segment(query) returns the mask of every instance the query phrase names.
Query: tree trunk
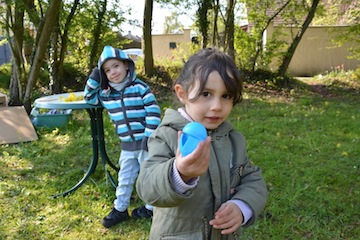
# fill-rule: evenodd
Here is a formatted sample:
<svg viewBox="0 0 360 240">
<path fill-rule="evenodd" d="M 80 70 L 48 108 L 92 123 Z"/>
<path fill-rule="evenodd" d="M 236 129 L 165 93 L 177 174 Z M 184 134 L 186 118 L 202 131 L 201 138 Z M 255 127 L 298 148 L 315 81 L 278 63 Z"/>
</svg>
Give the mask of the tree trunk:
<svg viewBox="0 0 360 240">
<path fill-rule="evenodd" d="M 199 1 L 198 7 L 199 6 L 197 13 L 197 20 L 196 25 L 197 25 L 202 36 L 202 48 L 204 48 L 208 46 L 209 42 L 208 30 L 210 24 L 207 16 L 209 9 L 211 9 L 212 4 L 212 0 L 201 0 L 203 1 Z"/>
<path fill-rule="evenodd" d="M 37 42 L 34 60 L 30 69 L 28 80 L 24 97 L 24 106 L 29 114 L 31 110 L 31 92 L 32 88 L 38 77 L 40 72 L 40 68 L 41 68 L 50 37 L 54 27 L 55 19 L 54 19 L 60 10 L 60 8 L 62 1 L 60 0 L 51 0 L 45 16 L 44 23 L 42 30 L 39 34 L 40 34 L 39 41 Z"/>
<path fill-rule="evenodd" d="M 12 62 L 12 71 L 11 76 L 10 83 L 9 106 L 18 105 L 22 105 L 23 96 L 22 87 L 22 79 L 24 79 L 26 74 L 24 64 L 24 58 L 22 53 L 24 38 L 24 29 L 23 25 L 24 17 L 24 8 L 22 4 L 17 1 L 15 3 L 15 12 L 14 16 L 11 16 L 11 6 L 7 4 L 7 10 L 6 15 L 7 21 L 6 30 L 11 51 L 13 57 Z M 13 34 L 13 41 L 10 40 L 10 28 Z"/>
<path fill-rule="evenodd" d="M 20 83 L 20 79 L 19 72 L 17 68 L 18 67 L 16 63 L 15 62 L 15 57 L 14 59 L 13 57 L 12 62 L 11 79 L 9 89 L 10 92 L 9 97 L 8 105 L 11 106 L 19 106 L 23 104 L 19 95 L 20 93 L 20 89 L 19 85 Z"/>
<path fill-rule="evenodd" d="M 224 46 L 227 51 L 228 55 L 233 59 L 235 58 L 234 47 L 234 14 L 235 4 L 235 0 L 227 0 L 226 17 L 227 15 L 226 20 L 225 33 L 226 45 Z"/>
<path fill-rule="evenodd" d="M 53 61 L 52 68 L 52 72 L 51 76 L 53 83 L 51 87 L 52 93 L 61 93 L 63 89 L 62 90 L 63 82 L 63 64 L 67 47 L 68 37 L 68 32 L 70 28 L 72 20 L 75 14 L 77 8 L 79 4 L 79 0 L 75 0 L 73 4 L 70 12 L 68 16 L 64 28 L 62 36 L 61 34 L 61 30 L 57 23 L 54 33 L 54 41 L 51 48 L 56 54 Z M 57 41 L 60 35 L 60 42 Z M 60 45 L 58 48 L 58 43 Z"/>
<path fill-rule="evenodd" d="M 212 45 L 216 47 L 219 47 L 219 38 L 217 22 L 219 13 L 220 6 L 219 4 L 219 0 L 214 0 L 214 7 L 213 5 L 214 13 L 214 21 L 212 41 Z"/>
<path fill-rule="evenodd" d="M 143 26 L 144 46 L 144 61 L 145 73 L 147 76 L 151 76 L 155 73 L 154 66 L 153 54 L 152 45 L 152 34 L 151 36 L 152 29 L 151 25 L 152 21 L 153 4 L 153 0 L 145 0 L 144 17 L 143 22 Z"/>
<path fill-rule="evenodd" d="M 58 44 L 58 40 L 61 33 L 59 22 L 59 14 L 57 14 L 55 21 L 54 30 L 51 36 L 49 54 L 48 59 L 49 59 L 48 63 L 49 75 L 49 87 L 51 94 L 55 94 L 60 93 L 60 86 L 61 86 L 58 78 L 59 72 L 58 73 L 59 67 L 59 63 L 58 58 L 59 52 L 58 54 L 59 49 Z"/>
<path fill-rule="evenodd" d="M 287 51 L 287 52 L 283 58 L 282 64 L 281 65 L 278 70 L 279 77 L 280 76 L 285 77 L 286 72 L 293 56 L 296 49 L 300 41 L 306 30 L 310 24 L 315 14 L 316 9 L 320 0 L 313 0 L 312 5 L 308 14 L 300 30 L 295 37 L 293 41 Z"/>
<path fill-rule="evenodd" d="M 95 65 L 96 67 L 97 63 L 97 56 L 99 45 L 101 39 L 100 38 L 102 26 L 103 19 L 106 13 L 106 10 L 107 0 L 104 0 L 101 5 L 101 9 L 99 10 L 98 15 L 97 23 L 93 31 L 93 40 L 92 47 L 90 53 L 90 58 L 88 68 L 88 75 L 90 75 Z"/>
</svg>

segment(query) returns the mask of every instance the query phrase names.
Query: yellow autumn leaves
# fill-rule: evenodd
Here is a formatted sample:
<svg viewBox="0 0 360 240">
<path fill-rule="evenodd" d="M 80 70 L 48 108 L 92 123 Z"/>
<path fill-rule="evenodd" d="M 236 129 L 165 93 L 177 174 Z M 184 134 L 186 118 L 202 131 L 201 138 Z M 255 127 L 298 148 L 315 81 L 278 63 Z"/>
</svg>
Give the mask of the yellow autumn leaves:
<svg viewBox="0 0 360 240">
<path fill-rule="evenodd" d="M 66 98 L 60 97 L 60 101 L 61 100 L 65 102 L 69 102 L 80 101 L 84 99 L 84 97 L 82 95 L 78 96 L 77 96 L 73 93 L 72 93 Z"/>
</svg>

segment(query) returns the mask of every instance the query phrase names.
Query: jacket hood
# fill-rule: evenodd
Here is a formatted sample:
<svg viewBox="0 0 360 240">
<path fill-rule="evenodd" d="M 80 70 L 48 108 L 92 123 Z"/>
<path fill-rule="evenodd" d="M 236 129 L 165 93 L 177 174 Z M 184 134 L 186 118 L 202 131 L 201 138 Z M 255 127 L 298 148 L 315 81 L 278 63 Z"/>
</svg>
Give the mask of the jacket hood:
<svg viewBox="0 0 360 240">
<path fill-rule="evenodd" d="M 135 65 L 132 59 L 123 51 L 117 48 L 115 48 L 111 46 L 105 46 L 100 56 L 98 63 L 98 68 L 100 71 L 100 76 L 101 88 L 106 90 L 109 86 L 108 80 L 102 68 L 102 66 L 107 60 L 112 59 L 116 59 L 127 62 L 129 68 L 127 77 L 128 79 L 124 80 L 129 82 L 126 85 L 133 81 L 136 77 L 135 69 Z"/>
<path fill-rule="evenodd" d="M 166 125 L 171 127 L 177 130 L 181 130 L 189 121 L 186 119 L 182 117 L 178 117 L 180 116 L 180 113 L 176 110 L 169 108 L 165 110 L 164 119 L 163 117 L 161 124 L 159 125 Z"/>
</svg>

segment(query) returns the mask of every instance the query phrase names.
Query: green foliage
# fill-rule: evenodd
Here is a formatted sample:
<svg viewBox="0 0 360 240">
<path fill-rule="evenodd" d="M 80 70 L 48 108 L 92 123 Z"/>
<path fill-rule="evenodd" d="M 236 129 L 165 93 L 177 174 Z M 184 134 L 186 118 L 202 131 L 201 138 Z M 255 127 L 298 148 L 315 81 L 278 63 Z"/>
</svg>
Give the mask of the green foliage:
<svg viewBox="0 0 360 240">
<path fill-rule="evenodd" d="M 10 81 L 11 71 L 11 64 L 9 63 L 7 64 L 0 65 L 0 92 L 6 94 L 4 93 L 8 94 Z"/>
<path fill-rule="evenodd" d="M 102 3 L 98 1 L 85 1 L 81 3 L 80 8 L 77 12 L 73 20 L 72 26 L 69 31 L 69 41 L 67 47 L 68 52 L 65 61 L 76 66 L 79 70 L 85 74 L 89 71 L 88 67 L 90 59 L 90 54 L 92 46 L 95 41 L 93 33 L 98 20 L 98 13 Z M 101 22 L 101 27 L 100 44 L 98 47 L 96 56 L 99 56 L 102 49 L 105 45 L 110 45 L 121 48 L 124 43 L 120 40 L 117 30 L 125 20 L 124 17 L 125 7 L 117 1 L 112 1 L 108 3 L 107 12 Z"/>
<path fill-rule="evenodd" d="M 324 86 L 326 86 L 326 90 L 331 94 L 340 90 L 342 91 L 342 97 L 347 98 L 358 97 L 360 94 L 360 79 L 359 68 L 355 71 L 345 71 L 339 66 L 332 71 L 324 74 L 319 74 L 313 78 L 317 80 L 323 82 Z"/>
<path fill-rule="evenodd" d="M 244 70 L 243 71 L 245 78 L 245 82 L 247 83 L 260 85 L 264 87 L 264 89 L 270 90 L 273 89 L 284 89 L 282 90 L 290 89 L 296 82 L 294 78 L 288 75 L 284 76 L 286 77 L 281 77 L 277 75 L 277 74 L 273 72 L 268 70 L 259 69 L 254 71 Z"/>
<path fill-rule="evenodd" d="M 349 58 L 352 59 L 356 59 L 360 60 L 360 24 L 356 24 L 351 26 L 350 26 L 343 32 L 336 32 L 336 30 L 335 30 L 331 32 L 335 35 L 335 39 L 333 39 L 333 41 L 336 45 L 341 46 L 344 44 L 351 42 L 356 43 L 353 47 L 348 48 L 348 50 L 350 54 Z M 358 10 L 358 15 L 360 15 L 360 10 Z"/>
<path fill-rule="evenodd" d="M 340 1 L 336 0 L 328 0 L 321 3 L 317 10 L 316 15 L 313 21 L 313 24 L 318 25 L 333 25 L 333 26 L 345 24 L 348 25 L 354 25 L 360 23 L 358 18 L 359 14 L 359 4 L 357 0 L 344 0 Z"/>
<path fill-rule="evenodd" d="M 6 75 L 10 76 L 11 74 L 11 63 L 6 63 L 1 65 L 0 66 L 0 73 Z"/>
<path fill-rule="evenodd" d="M 188 58 L 200 49 L 200 46 L 196 44 L 192 43 L 182 43 L 177 45 L 177 48 L 172 51 L 172 55 L 165 58 L 156 58 L 155 65 L 160 66 L 159 68 L 163 70 L 161 71 L 167 72 L 167 73 L 171 79 L 175 79 L 177 76 L 180 70 L 184 64 L 188 59 Z"/>
<path fill-rule="evenodd" d="M 85 83 L 86 79 L 86 75 L 82 72 L 81 72 L 71 64 L 65 63 L 64 68 L 64 73 L 62 81 L 63 81 L 63 86 L 65 91 L 79 91 L 83 90 Z M 49 77 L 48 68 L 44 67 L 40 73 L 39 79 L 33 91 L 32 98 L 33 100 L 42 95 L 49 92 Z M 7 63 L 9 64 L 4 64 L 0 66 L 0 92 L 8 94 L 9 90 L 10 79 L 11 73 L 11 63 Z"/>
<path fill-rule="evenodd" d="M 262 62 L 258 64 L 262 67 L 260 68 L 276 71 L 281 63 L 280 61 L 281 57 L 285 55 L 287 51 L 288 46 L 288 42 L 285 40 L 288 35 L 287 31 L 280 27 L 274 29 L 274 31 L 273 36 L 277 36 L 275 37 L 271 37 L 271 38 L 267 40 L 266 48 L 264 52 L 261 54 L 262 58 L 258 61 Z"/>
<path fill-rule="evenodd" d="M 8 43 L 8 40 L 5 38 L 0 37 L 0 46 L 2 46 Z M 0 24 L 0 26 L 1 26 L 1 25 Z"/>
<path fill-rule="evenodd" d="M 64 66 L 63 80 L 64 90 L 69 92 L 70 91 L 82 91 L 84 88 L 87 77 L 86 72 L 81 71 L 73 65 L 69 63 L 65 63 Z"/>
<path fill-rule="evenodd" d="M 244 1 L 247 9 L 249 25 L 251 33 L 250 36 L 246 36 L 246 34 L 238 31 L 235 41 L 235 49 L 241 56 L 240 65 L 243 69 L 250 70 L 256 69 L 277 71 L 282 62 L 283 57 L 290 53 L 288 53 L 288 47 L 294 39 L 303 24 L 305 18 L 308 14 L 311 5 L 309 1 L 278 1 L 268 0 L 264 1 L 254 0 Z M 281 26 L 292 26 L 292 33 L 290 33 Z M 266 39 L 263 39 L 265 31 L 267 29 Z M 276 28 L 267 28 L 272 25 Z M 273 32 L 269 30 L 275 30 Z"/>
<path fill-rule="evenodd" d="M 176 12 L 172 12 L 170 16 L 165 16 L 165 20 L 163 24 L 163 28 L 164 30 L 163 32 L 164 34 L 175 33 L 183 29 L 184 27 L 184 25 L 180 23 L 178 17 L 178 13 Z"/>
<path fill-rule="evenodd" d="M 270 16 L 267 15 L 267 10 L 271 8 L 276 9 L 273 1 L 245 1 L 248 12 L 248 20 L 251 24 L 251 34 L 247 33 L 249 32 L 242 31 L 239 27 L 235 33 L 235 46 L 236 52 L 240 55 L 236 60 L 241 67 L 246 70 L 252 70 L 255 63 L 255 69 L 260 69 L 265 70 L 269 69 L 269 64 L 271 60 L 276 54 L 279 47 L 277 37 L 270 38 L 266 44 L 266 49 L 263 49 L 264 42 L 263 41 L 263 35 L 268 23 Z M 274 36 L 278 36 L 275 33 Z"/>
<path fill-rule="evenodd" d="M 356 69 L 353 73 L 353 78 L 358 80 L 359 82 L 360 78 L 360 67 Z"/>
<path fill-rule="evenodd" d="M 235 61 L 237 65 L 241 67 L 243 69 L 249 70 L 253 67 L 250 60 L 254 58 L 256 45 L 256 40 L 253 36 L 238 28 L 235 32 L 234 47 L 236 51 L 235 57 Z"/>
</svg>

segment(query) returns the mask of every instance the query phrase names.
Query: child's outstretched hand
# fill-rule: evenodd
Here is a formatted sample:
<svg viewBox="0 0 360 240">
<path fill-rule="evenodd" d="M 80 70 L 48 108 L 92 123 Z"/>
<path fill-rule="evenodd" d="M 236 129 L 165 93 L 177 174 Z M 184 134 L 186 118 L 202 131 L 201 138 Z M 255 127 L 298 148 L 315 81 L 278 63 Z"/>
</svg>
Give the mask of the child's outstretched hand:
<svg viewBox="0 0 360 240">
<path fill-rule="evenodd" d="M 187 182 L 194 178 L 199 176 L 203 174 L 207 171 L 210 158 L 210 151 L 211 137 L 208 136 L 204 141 L 200 142 L 194 151 L 190 154 L 184 157 L 180 154 L 179 148 L 177 149 L 176 160 L 176 167 L 180 174 L 184 182 Z M 183 131 L 178 131 L 178 141 L 180 141 L 180 137 Z"/>
<path fill-rule="evenodd" d="M 219 229 L 224 229 L 220 232 L 223 234 L 230 234 L 234 232 L 241 226 L 243 221 L 243 217 L 242 213 L 240 209 L 235 203 L 231 202 L 224 202 L 215 214 L 215 217 L 209 222 L 214 228 Z"/>
</svg>

